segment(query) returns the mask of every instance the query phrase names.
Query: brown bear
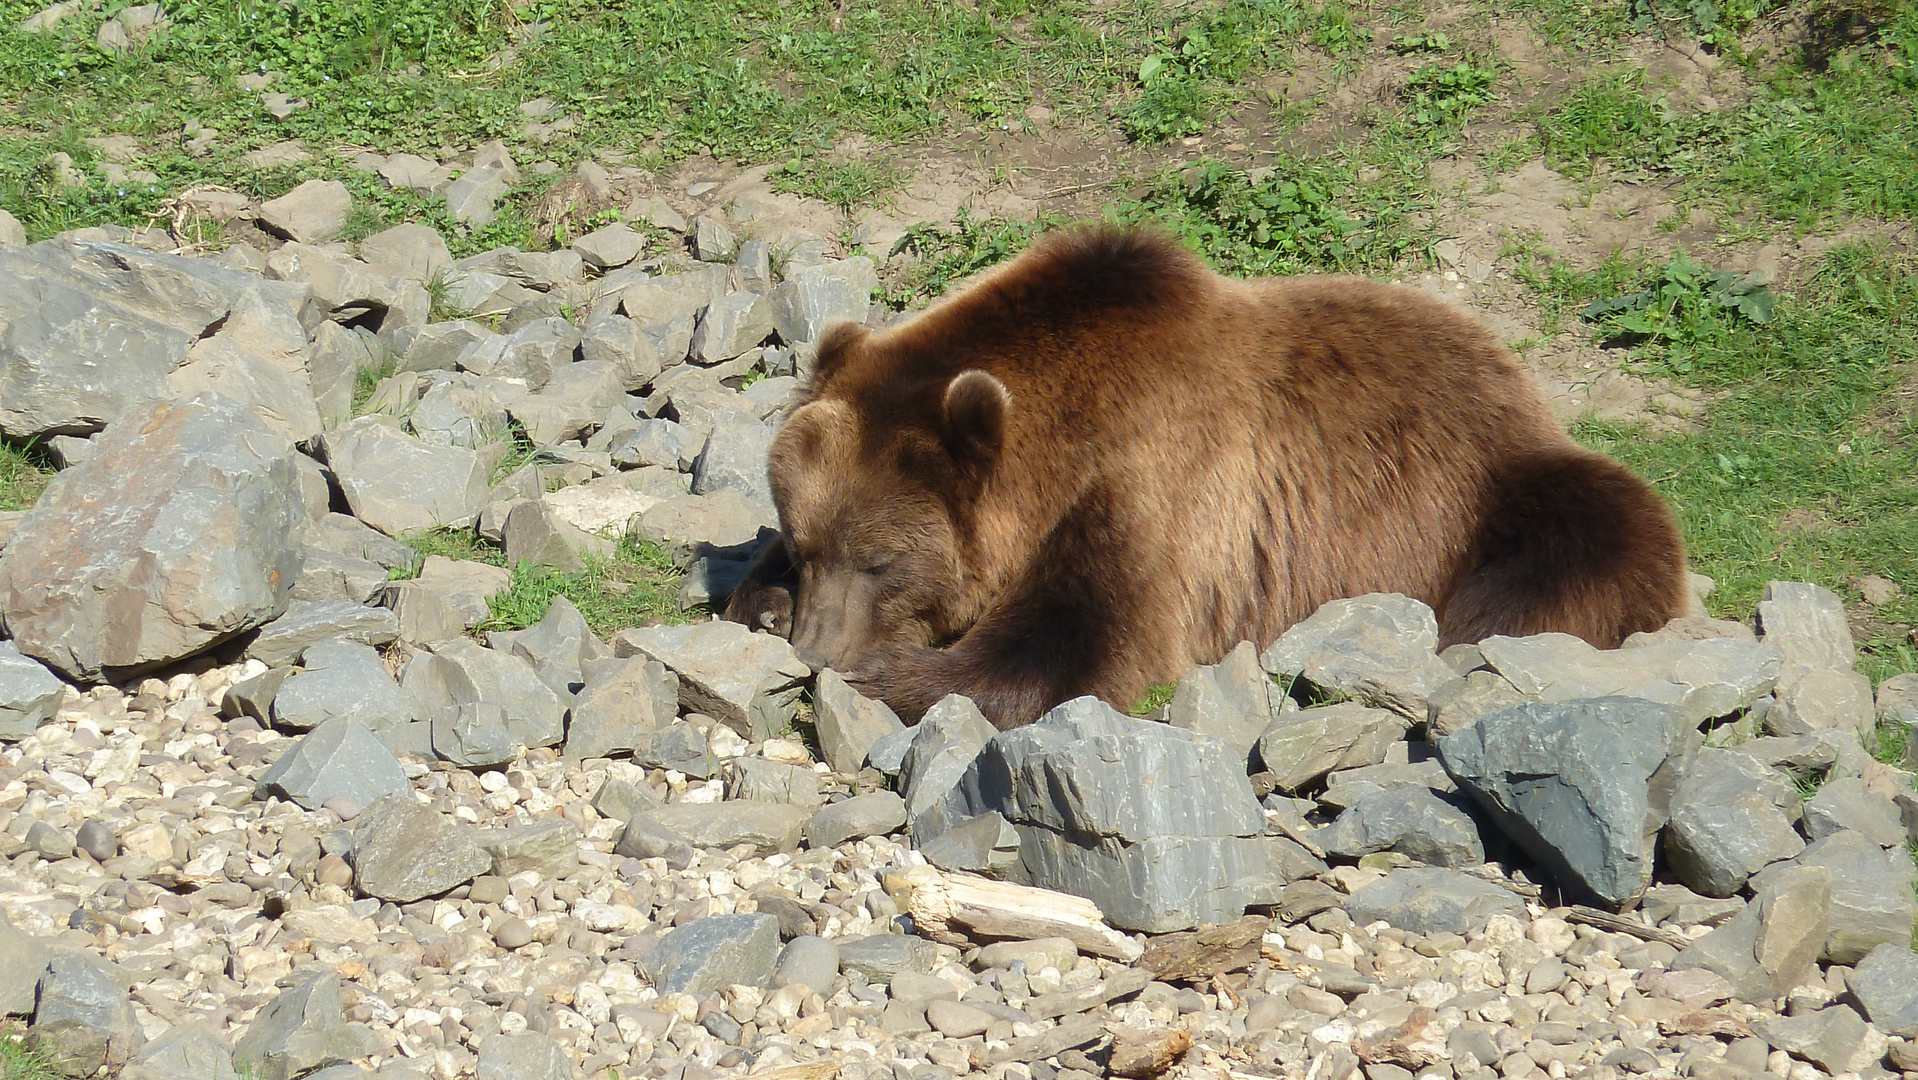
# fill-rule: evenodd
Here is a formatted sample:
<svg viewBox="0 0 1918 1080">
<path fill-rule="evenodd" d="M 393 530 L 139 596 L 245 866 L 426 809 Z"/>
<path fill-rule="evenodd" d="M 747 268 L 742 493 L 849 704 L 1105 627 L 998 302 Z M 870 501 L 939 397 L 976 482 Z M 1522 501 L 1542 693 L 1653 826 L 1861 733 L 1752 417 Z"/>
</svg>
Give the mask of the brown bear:
<svg viewBox="0 0 1918 1080">
<path fill-rule="evenodd" d="M 1403 592 L 1436 610 L 1443 644 L 1559 630 L 1608 648 L 1685 612 L 1688 594 L 1683 546 L 1673 515 L 1648 484 L 1616 462 L 1578 446 L 1559 427 L 1515 358 L 1474 319 L 1415 289 L 1348 277 L 1235 280 L 1217 275 L 1177 242 L 1154 232 L 1089 228 L 1051 233 L 1018 258 L 910 321 L 876 332 L 845 323 L 823 336 L 812 377 L 773 442 L 768 471 L 782 531 L 728 603 L 729 619 L 786 631 L 808 664 L 833 667 L 911 722 L 948 692 L 970 696 L 997 727 L 1014 727 L 1073 697 L 1091 693 L 1125 709 L 1153 685 L 1220 658 L 1243 638 L 1263 646 L 1328 600 L 1374 592 Z"/>
</svg>

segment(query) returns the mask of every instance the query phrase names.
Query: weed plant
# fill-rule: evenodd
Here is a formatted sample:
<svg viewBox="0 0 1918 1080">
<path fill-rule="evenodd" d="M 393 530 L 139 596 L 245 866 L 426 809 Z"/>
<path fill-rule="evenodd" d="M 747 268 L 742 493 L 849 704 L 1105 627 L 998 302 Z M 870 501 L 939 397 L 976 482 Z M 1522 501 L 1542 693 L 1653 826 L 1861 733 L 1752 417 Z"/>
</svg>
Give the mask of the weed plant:
<svg viewBox="0 0 1918 1080">
<path fill-rule="evenodd" d="M 0 512 L 28 510 L 32 507 L 52 477 L 54 471 L 42 452 L 36 446 L 0 441 Z"/>
</svg>

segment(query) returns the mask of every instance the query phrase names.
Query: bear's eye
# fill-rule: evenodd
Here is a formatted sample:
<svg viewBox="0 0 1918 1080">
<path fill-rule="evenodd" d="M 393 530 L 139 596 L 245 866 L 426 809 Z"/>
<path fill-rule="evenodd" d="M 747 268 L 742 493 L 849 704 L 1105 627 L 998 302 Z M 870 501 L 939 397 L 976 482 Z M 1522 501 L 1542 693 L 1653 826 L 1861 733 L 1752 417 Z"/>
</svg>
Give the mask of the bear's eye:
<svg viewBox="0 0 1918 1080">
<path fill-rule="evenodd" d="M 873 576 L 884 576 L 894 568 L 898 560 L 896 556 L 888 556 L 874 560 L 865 568 L 864 573 Z"/>
</svg>

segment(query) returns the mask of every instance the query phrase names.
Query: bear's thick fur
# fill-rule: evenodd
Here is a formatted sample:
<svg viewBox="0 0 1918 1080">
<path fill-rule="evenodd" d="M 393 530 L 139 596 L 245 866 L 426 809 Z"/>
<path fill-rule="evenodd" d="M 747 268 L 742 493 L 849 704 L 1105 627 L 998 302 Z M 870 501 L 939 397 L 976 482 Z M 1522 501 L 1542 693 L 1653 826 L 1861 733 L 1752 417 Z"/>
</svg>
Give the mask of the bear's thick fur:
<svg viewBox="0 0 1918 1080">
<path fill-rule="evenodd" d="M 967 694 L 1001 729 L 1029 721 L 1060 701 L 1093 693 L 1120 707 L 1247 639 L 1263 646 L 1328 600 L 1373 592 L 1402 592 L 1436 609 L 1444 644 L 1560 630 L 1607 648 L 1683 613 L 1688 595 L 1682 542 L 1671 512 L 1646 483 L 1616 462 L 1578 447 L 1560 428 L 1513 357 L 1473 319 L 1414 289 L 1341 276 L 1235 281 L 1215 274 L 1173 240 L 1150 232 L 1086 229 L 1060 232 L 913 320 L 879 332 L 844 324 L 825 335 L 810 385 L 773 443 L 769 473 L 783 533 L 729 602 L 728 618 L 784 630 L 811 664 L 832 666 L 912 722 L 945 693 Z"/>
</svg>

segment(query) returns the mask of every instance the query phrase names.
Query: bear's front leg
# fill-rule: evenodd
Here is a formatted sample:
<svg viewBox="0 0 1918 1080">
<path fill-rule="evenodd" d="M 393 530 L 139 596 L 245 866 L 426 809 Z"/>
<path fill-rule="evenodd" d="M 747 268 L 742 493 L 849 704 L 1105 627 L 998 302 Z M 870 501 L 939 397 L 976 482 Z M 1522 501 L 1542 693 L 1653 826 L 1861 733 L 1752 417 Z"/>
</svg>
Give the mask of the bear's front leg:
<svg viewBox="0 0 1918 1080">
<path fill-rule="evenodd" d="M 790 639 L 798 584 L 798 572 L 784 539 L 776 539 L 763 550 L 746 576 L 734 589 L 724 609 L 723 619 Z"/>
</svg>

